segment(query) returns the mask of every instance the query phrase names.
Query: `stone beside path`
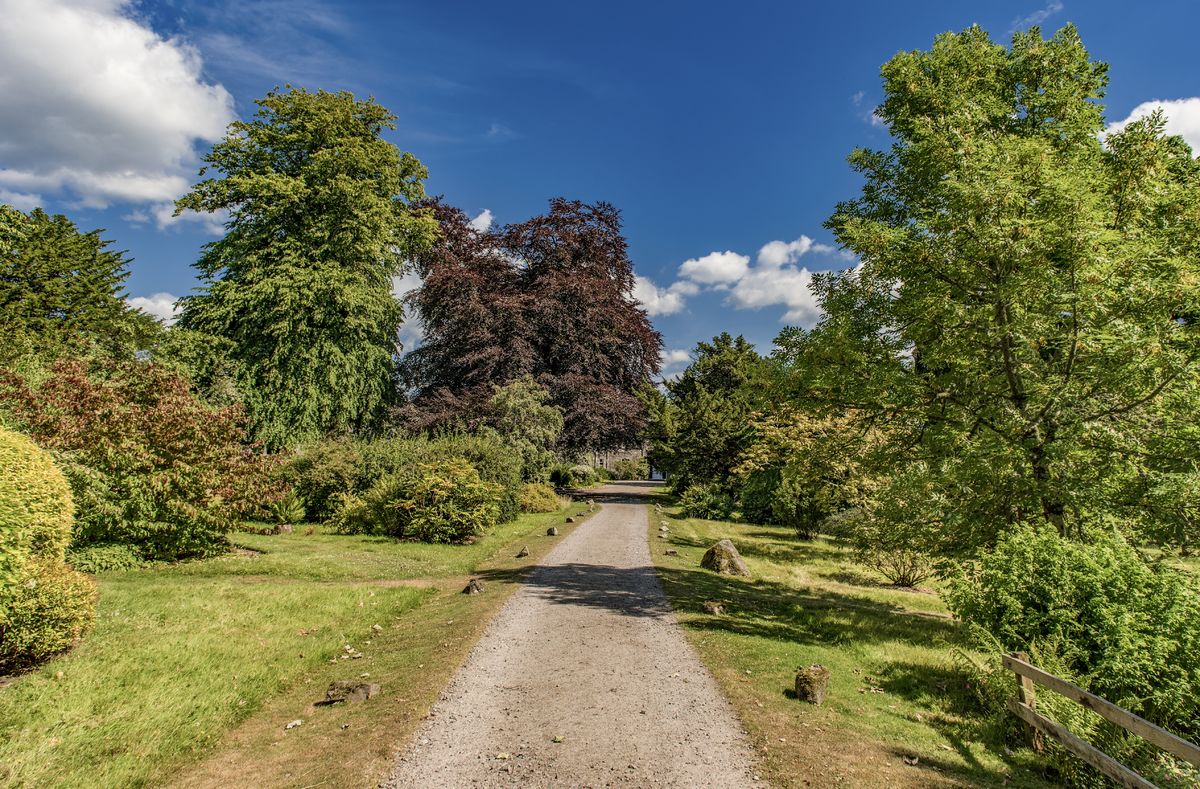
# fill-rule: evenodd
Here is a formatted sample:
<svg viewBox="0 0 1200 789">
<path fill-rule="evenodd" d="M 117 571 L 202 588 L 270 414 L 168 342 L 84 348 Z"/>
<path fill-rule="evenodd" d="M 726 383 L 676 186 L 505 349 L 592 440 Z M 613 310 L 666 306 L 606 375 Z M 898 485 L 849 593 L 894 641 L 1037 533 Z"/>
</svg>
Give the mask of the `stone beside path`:
<svg viewBox="0 0 1200 789">
<path fill-rule="evenodd" d="M 626 483 L 607 486 L 596 494 L 603 508 L 558 545 L 503 607 L 446 689 L 429 717 L 398 761 L 387 787 L 570 786 L 743 787 L 754 783 L 751 748 L 731 708 L 676 624 L 649 558 L 645 496 L 654 483 Z"/>
</svg>

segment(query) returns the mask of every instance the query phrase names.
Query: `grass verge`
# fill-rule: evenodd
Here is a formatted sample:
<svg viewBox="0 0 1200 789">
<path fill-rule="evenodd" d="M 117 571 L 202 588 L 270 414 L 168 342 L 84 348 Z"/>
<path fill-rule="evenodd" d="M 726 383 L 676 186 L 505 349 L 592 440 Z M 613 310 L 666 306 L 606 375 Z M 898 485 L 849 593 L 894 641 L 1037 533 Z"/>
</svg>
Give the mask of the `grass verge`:
<svg viewBox="0 0 1200 789">
<path fill-rule="evenodd" d="M 74 651 L 0 688 L 0 786 L 134 787 L 152 785 L 231 786 L 369 785 L 386 775 L 394 751 L 412 731 L 517 580 L 491 584 L 483 596 L 458 594 L 469 573 L 490 568 L 517 570 L 533 563 L 559 539 L 544 536 L 546 527 L 582 510 L 577 504 L 565 512 L 522 516 L 469 546 L 423 545 L 369 537 L 324 534 L 233 535 L 240 550 L 221 558 L 101 575 L 97 626 Z M 382 693 L 363 704 L 313 708 L 330 681 L 364 675 L 383 686 Z M 347 643 L 364 657 L 339 660 Z M 509 558 L 525 543 L 532 555 L 519 560 Z M 304 725 L 285 732 L 285 724 L 303 718 Z"/>
<path fill-rule="evenodd" d="M 974 700 L 965 678 L 955 667 L 951 650 L 961 648 L 959 630 L 934 592 L 896 589 L 853 561 L 848 552 L 827 540 L 801 541 L 785 528 L 681 518 L 671 508 L 661 517 L 651 517 L 651 547 L 658 574 L 687 635 L 732 702 L 755 744 L 763 777 L 776 786 L 817 787 L 1048 786 L 1031 751 L 1007 751 L 998 732 L 974 714 Z M 752 578 L 721 576 L 698 567 L 704 551 L 721 538 L 731 538 L 749 565 Z M 816 663 L 832 671 L 827 701 L 819 707 L 796 700 L 793 689 L 796 669 Z M 706 615 L 702 604 L 710 600 L 725 603 L 725 614 Z M 670 536 L 664 540 L 656 536 L 661 519 L 669 522 Z"/>
</svg>

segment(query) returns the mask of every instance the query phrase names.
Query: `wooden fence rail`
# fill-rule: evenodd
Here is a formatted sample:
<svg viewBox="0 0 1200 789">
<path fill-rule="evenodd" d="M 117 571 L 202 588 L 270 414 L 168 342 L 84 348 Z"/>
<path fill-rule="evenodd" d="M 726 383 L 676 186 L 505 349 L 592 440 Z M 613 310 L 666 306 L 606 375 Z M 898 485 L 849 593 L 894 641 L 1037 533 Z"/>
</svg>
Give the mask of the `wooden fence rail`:
<svg viewBox="0 0 1200 789">
<path fill-rule="evenodd" d="M 1110 722 L 1179 758 L 1200 768 L 1200 746 L 1183 739 L 1106 700 L 1054 675 L 1048 673 L 1028 663 L 1028 655 L 1017 652 L 1003 658 L 1003 665 L 1018 676 L 1018 698 L 1008 700 L 1008 708 L 1029 726 L 1030 744 L 1036 751 L 1041 749 L 1043 735 L 1054 737 L 1066 748 L 1087 763 L 1122 786 L 1132 789 L 1158 789 L 1155 785 L 1142 776 L 1076 736 L 1059 724 L 1036 712 L 1035 683 L 1053 691 L 1096 713 Z"/>
</svg>

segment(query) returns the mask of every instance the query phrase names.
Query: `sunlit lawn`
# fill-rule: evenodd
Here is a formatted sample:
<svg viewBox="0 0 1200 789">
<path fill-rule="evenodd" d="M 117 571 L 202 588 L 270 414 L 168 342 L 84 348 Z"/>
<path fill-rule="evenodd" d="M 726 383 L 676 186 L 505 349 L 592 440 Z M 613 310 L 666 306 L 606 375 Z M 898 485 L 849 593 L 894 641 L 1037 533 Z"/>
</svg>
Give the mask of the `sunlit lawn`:
<svg viewBox="0 0 1200 789">
<path fill-rule="evenodd" d="M 978 715 L 964 676 L 956 670 L 952 650 L 961 645 L 958 628 L 933 590 L 898 590 L 853 561 L 846 551 L 827 540 L 801 541 L 785 528 L 677 518 L 671 514 L 652 518 L 652 550 L 662 581 L 692 642 L 730 697 L 752 736 L 765 778 L 780 786 L 1045 786 L 1030 752 L 1008 753 L 1002 740 Z M 748 579 L 717 575 L 698 567 L 707 547 L 725 536 L 733 540 L 754 574 Z M 797 668 L 813 664 L 826 666 L 833 672 L 828 699 L 821 708 L 796 700 L 792 689 Z M 703 613 L 702 604 L 707 600 L 725 602 L 728 612 L 717 617 Z M 656 537 L 660 520 L 669 521 L 670 539 Z M 677 557 L 663 554 L 668 547 L 678 551 Z"/>
<path fill-rule="evenodd" d="M 232 537 L 243 550 L 221 558 L 101 575 L 97 626 L 74 651 L 0 689 L 0 784 L 7 786 L 125 787 L 161 784 L 183 766 L 219 749 L 228 732 L 274 699 L 298 693 L 307 701 L 320 698 L 328 675 L 346 678 L 383 670 L 394 692 L 402 687 L 421 698 L 435 695 L 454 665 L 418 669 L 403 658 L 437 652 L 438 628 L 416 626 L 433 600 L 453 594 L 451 589 L 478 565 L 519 539 L 542 545 L 546 523 L 559 522 L 565 513 L 524 516 L 468 546 L 431 546 L 376 538 L 315 533 L 272 536 L 237 534 Z M 468 632 L 495 605 L 495 598 L 475 605 L 452 599 Z M 365 657 L 330 664 L 350 644 Z M 270 721 L 273 739 L 285 722 Z M 420 586 L 403 586 L 410 579 L 423 579 Z M 262 776 L 259 785 L 272 784 L 273 776 Z"/>
</svg>

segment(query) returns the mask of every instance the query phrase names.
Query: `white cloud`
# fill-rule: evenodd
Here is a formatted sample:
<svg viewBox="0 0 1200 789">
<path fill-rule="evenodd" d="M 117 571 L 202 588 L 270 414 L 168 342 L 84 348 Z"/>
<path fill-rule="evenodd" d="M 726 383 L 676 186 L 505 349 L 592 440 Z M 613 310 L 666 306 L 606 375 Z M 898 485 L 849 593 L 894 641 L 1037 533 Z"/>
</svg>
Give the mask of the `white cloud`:
<svg viewBox="0 0 1200 789">
<path fill-rule="evenodd" d="M 179 40 L 166 40 L 132 16 L 133 0 L 0 0 L 0 107 L 0 187 L 26 194 L 65 193 L 90 206 L 101 207 L 114 201 L 167 203 L 185 191 L 194 172 L 196 142 L 219 139 L 234 116 L 232 96 L 221 86 L 205 83 L 198 51 Z"/>
<path fill-rule="evenodd" d="M 479 232 L 486 232 L 490 228 L 494 221 L 494 217 L 490 209 L 485 208 L 475 217 L 468 222 L 469 226 Z"/>
<path fill-rule="evenodd" d="M 821 313 L 811 286 L 812 274 L 805 268 L 797 268 L 791 265 L 783 266 L 760 265 L 749 271 L 731 290 L 726 302 L 740 309 L 756 309 L 773 305 L 784 305 L 789 309 L 780 320 L 784 322 L 810 326 L 818 320 Z"/>
<path fill-rule="evenodd" d="M 1012 23 L 1012 30 L 1022 30 L 1034 25 L 1040 25 L 1045 22 L 1048 18 L 1061 12 L 1064 8 L 1064 4 L 1059 0 L 1049 0 L 1044 7 L 1023 17 L 1015 18 Z"/>
<path fill-rule="evenodd" d="M 691 358 L 690 352 L 684 349 L 664 349 L 660 351 L 660 373 L 663 378 L 676 378 L 690 362 Z"/>
<path fill-rule="evenodd" d="M 1166 133 L 1183 137 L 1191 147 L 1194 155 L 1200 154 L 1200 96 L 1173 100 L 1155 100 L 1144 102 L 1135 107 L 1125 119 L 1111 124 L 1105 130 L 1106 135 L 1120 131 L 1132 122 L 1147 116 L 1160 107 L 1166 117 Z"/>
<path fill-rule="evenodd" d="M 641 276 L 636 276 L 632 296 L 646 311 L 650 316 L 675 314 L 684 308 L 687 296 L 697 295 L 700 286 L 688 281 L 678 281 L 667 288 L 660 288 L 651 279 Z"/>
<path fill-rule="evenodd" d="M 729 251 L 714 252 L 700 258 L 687 260 L 679 267 L 679 274 L 683 277 L 697 283 L 709 285 L 729 284 L 735 282 L 745 275 L 749 267 L 749 257 Z"/>
<path fill-rule="evenodd" d="M 30 193 L 22 193 L 0 188 L 0 204 L 6 204 L 23 211 L 29 211 L 36 207 L 40 206 L 42 202 L 40 196 Z"/>
<path fill-rule="evenodd" d="M 143 311 L 151 315 L 167 325 L 172 325 L 177 320 L 179 309 L 177 303 L 179 299 L 170 293 L 160 292 L 147 297 L 138 296 L 126 298 L 127 303 L 132 307 Z"/>
</svg>

